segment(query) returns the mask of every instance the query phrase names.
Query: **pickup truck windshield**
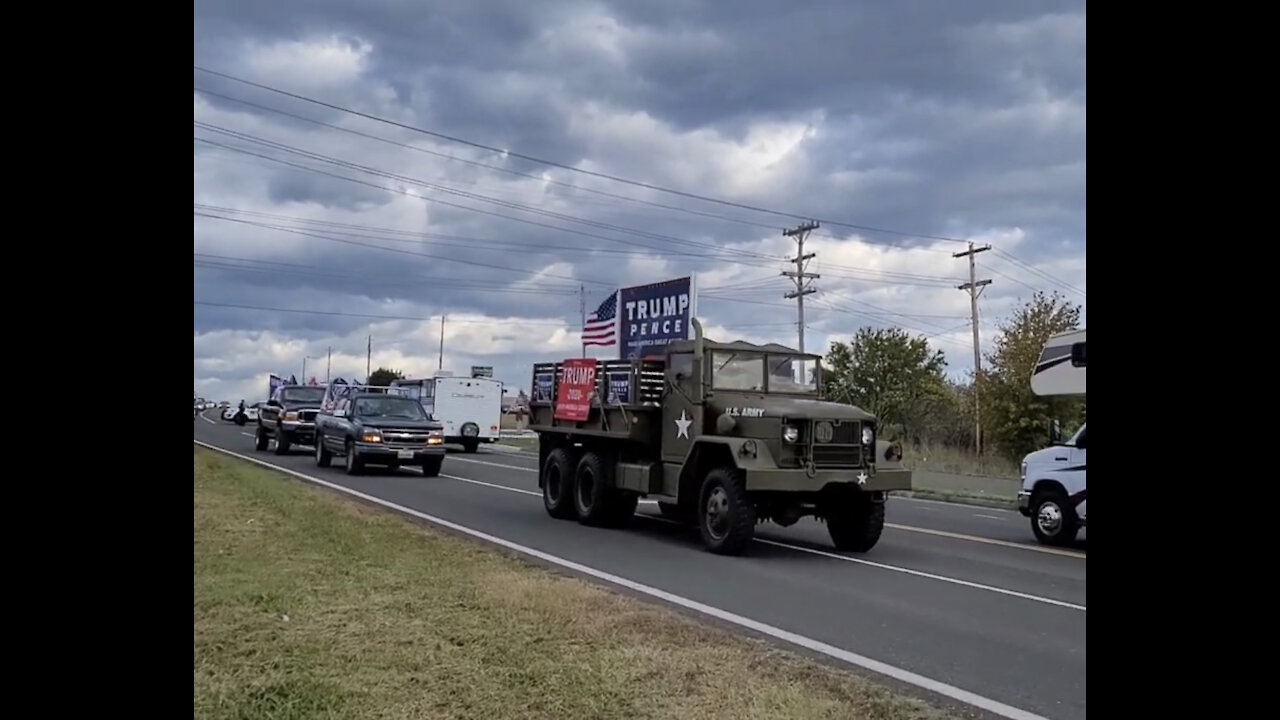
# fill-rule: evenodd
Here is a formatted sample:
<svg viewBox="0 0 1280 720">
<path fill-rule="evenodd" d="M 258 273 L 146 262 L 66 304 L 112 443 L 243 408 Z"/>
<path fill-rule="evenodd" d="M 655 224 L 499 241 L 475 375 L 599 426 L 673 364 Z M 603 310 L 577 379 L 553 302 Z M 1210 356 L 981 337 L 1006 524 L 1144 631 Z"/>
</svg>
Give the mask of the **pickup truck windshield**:
<svg viewBox="0 0 1280 720">
<path fill-rule="evenodd" d="M 319 387 L 300 387 L 296 388 L 288 388 L 281 390 L 281 401 L 287 403 L 305 403 L 320 404 L 324 399 L 327 388 Z"/>
<path fill-rule="evenodd" d="M 388 395 L 383 397 L 375 398 L 358 398 L 355 403 L 355 415 L 359 417 L 374 418 L 392 418 L 412 420 L 428 420 L 427 415 L 419 403 L 409 398 Z"/>
</svg>

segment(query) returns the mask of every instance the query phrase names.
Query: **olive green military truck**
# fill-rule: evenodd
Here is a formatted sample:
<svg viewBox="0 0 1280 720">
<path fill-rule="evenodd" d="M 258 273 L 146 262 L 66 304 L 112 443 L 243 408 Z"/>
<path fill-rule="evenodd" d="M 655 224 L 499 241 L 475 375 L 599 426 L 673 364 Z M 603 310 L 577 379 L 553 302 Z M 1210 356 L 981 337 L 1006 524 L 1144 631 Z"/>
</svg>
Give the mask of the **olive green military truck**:
<svg viewBox="0 0 1280 720">
<path fill-rule="evenodd" d="M 619 526 L 630 520 L 641 497 L 654 499 L 665 517 L 697 526 L 708 551 L 728 555 L 741 553 L 754 536 L 756 523 L 771 520 L 785 528 L 810 515 L 825 523 L 836 549 L 866 553 L 876 545 L 883 528 L 887 492 L 911 489 L 911 473 L 902 464 L 902 446 L 876 437 L 875 417 L 854 406 L 823 400 L 819 358 L 780 346 L 714 342 L 703 337 L 701 325 L 694 319 L 695 340 L 674 342 L 662 348 L 660 357 L 629 360 L 578 360 L 534 365 L 530 428 L 539 435 L 539 483 L 546 511 L 556 519 L 573 519 L 590 526 Z M 576 404 L 577 420 L 558 406 Z"/>
</svg>

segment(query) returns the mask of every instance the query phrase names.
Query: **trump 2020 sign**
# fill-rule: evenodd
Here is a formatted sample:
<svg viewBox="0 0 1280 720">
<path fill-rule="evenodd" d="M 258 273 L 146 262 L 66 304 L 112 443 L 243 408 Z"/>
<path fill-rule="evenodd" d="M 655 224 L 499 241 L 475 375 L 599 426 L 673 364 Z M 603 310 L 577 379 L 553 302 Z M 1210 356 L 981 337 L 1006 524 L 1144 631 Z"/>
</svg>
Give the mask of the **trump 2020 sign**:
<svg viewBox="0 0 1280 720">
<path fill-rule="evenodd" d="M 656 283 L 619 289 L 618 312 L 621 338 L 619 351 L 622 358 L 633 358 L 662 353 L 662 346 L 672 341 L 687 339 L 690 335 L 689 321 L 694 309 L 695 296 L 693 278 L 686 277 Z"/>
</svg>

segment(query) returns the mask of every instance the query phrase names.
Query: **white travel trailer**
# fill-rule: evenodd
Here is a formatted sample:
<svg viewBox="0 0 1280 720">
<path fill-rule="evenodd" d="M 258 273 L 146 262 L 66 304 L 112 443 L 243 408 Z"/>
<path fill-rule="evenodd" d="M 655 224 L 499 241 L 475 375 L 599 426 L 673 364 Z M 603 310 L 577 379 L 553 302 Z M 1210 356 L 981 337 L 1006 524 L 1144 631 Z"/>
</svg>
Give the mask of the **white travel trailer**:
<svg viewBox="0 0 1280 720">
<path fill-rule="evenodd" d="M 392 387 L 398 388 L 400 393 L 418 400 L 430 416 L 443 424 L 446 443 L 462 445 L 465 452 L 474 454 L 481 443 L 492 443 L 499 440 L 502 410 L 502 382 L 486 377 L 465 377 L 439 372 L 434 377 L 425 379 L 399 379 L 392 381 Z"/>
<path fill-rule="evenodd" d="M 1019 512 L 1030 518 L 1033 532 L 1040 543 L 1048 545 L 1062 545 L 1072 543 L 1086 523 L 1086 426 L 1082 425 L 1070 439 L 1062 442 L 1056 420 L 1050 434 L 1051 446 L 1026 455 L 1021 465 L 1021 488 L 1018 498 Z M 1086 395 L 1086 331 L 1082 329 L 1053 336 L 1047 341 L 1033 372 L 1030 385 L 1034 394 L 1042 396 Z"/>
</svg>

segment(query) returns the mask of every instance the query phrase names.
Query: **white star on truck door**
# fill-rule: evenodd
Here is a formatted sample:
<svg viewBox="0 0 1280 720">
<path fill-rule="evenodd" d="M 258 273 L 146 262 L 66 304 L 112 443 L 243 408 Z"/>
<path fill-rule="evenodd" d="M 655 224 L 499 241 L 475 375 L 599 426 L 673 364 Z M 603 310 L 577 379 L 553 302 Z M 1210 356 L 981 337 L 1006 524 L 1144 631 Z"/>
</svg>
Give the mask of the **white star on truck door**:
<svg viewBox="0 0 1280 720">
<path fill-rule="evenodd" d="M 677 438 L 689 438 L 688 429 L 692 422 L 687 416 L 686 412 L 682 409 L 681 417 L 674 420 L 677 428 Z"/>
</svg>

